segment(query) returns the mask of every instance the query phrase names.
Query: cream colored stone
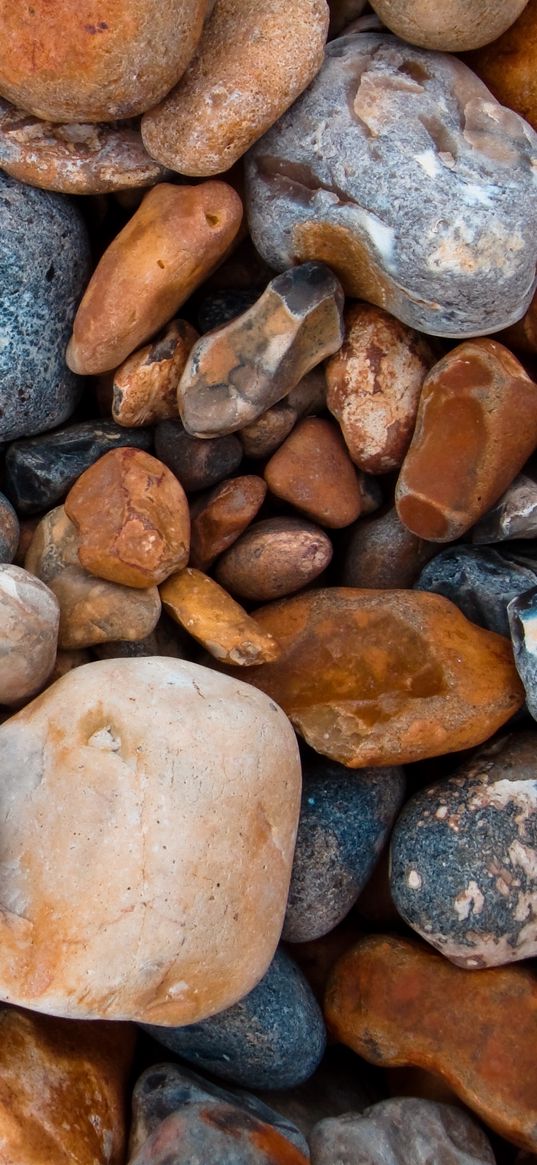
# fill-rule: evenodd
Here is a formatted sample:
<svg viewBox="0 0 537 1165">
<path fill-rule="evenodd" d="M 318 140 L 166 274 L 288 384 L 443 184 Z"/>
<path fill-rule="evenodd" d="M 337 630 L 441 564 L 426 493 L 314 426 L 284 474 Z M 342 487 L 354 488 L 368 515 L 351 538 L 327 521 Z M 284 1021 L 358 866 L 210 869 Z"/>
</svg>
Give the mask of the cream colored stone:
<svg viewBox="0 0 537 1165">
<path fill-rule="evenodd" d="M 386 26 L 399 37 L 413 44 L 429 49 L 458 52 L 475 48 L 491 43 L 504 33 L 515 21 L 527 4 L 529 0 L 470 0 L 442 0 L 442 4 L 436 0 L 371 0 L 371 5 Z"/>
<path fill-rule="evenodd" d="M 48 587 L 24 569 L 10 564 L 0 564 L 0 703 L 7 704 L 15 703 L 39 691 L 53 668 L 56 656 L 60 612 L 57 600 Z"/>
</svg>

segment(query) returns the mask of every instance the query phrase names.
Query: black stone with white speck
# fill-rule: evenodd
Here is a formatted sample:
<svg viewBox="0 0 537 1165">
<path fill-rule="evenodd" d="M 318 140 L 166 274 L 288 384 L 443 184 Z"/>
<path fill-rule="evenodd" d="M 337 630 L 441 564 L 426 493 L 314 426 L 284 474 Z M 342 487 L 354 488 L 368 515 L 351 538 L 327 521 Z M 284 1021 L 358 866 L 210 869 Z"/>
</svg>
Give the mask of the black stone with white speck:
<svg viewBox="0 0 537 1165">
<path fill-rule="evenodd" d="M 448 779 L 422 790 L 407 803 L 394 828 L 391 846 L 391 893 L 397 909 L 406 922 L 451 961 L 467 969 L 502 965 L 537 956 L 537 731 L 510 735 L 481 750 Z"/>
<path fill-rule="evenodd" d="M 508 637 L 509 629 L 507 606 L 510 601 L 537 584 L 537 574 L 529 565 L 524 565 L 508 560 L 495 550 L 462 546 L 453 546 L 439 553 L 422 570 L 414 589 L 442 594 L 456 604 L 466 617 L 476 624 L 490 630 Z"/>
</svg>

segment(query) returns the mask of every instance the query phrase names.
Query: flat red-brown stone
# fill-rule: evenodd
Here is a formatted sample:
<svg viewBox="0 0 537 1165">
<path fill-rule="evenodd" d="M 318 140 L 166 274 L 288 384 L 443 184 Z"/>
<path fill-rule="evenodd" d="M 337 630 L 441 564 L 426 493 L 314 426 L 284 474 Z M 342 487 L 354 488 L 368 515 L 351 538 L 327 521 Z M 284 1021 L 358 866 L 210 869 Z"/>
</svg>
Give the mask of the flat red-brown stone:
<svg viewBox="0 0 537 1165">
<path fill-rule="evenodd" d="M 270 490 L 276 496 L 300 510 L 313 520 L 330 528 L 339 528 L 351 524 L 362 512 L 362 501 L 358 476 L 349 456 L 339 427 L 329 420 L 309 416 L 299 422 L 291 433 L 265 466 L 264 476 Z"/>
</svg>

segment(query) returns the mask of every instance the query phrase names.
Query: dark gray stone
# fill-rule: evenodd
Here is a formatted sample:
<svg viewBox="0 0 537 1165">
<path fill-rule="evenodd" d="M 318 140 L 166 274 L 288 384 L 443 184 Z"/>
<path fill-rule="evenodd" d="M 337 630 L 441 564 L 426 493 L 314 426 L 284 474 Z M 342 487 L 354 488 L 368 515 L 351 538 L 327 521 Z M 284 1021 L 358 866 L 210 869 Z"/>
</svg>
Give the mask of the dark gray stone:
<svg viewBox="0 0 537 1165">
<path fill-rule="evenodd" d="M 8 449 L 5 466 L 5 488 L 20 514 L 30 515 L 47 511 L 63 500 L 78 477 L 104 454 L 115 448 L 127 446 L 148 450 L 152 449 L 152 429 L 126 429 L 111 421 L 94 420 L 70 425 L 51 433 L 13 443 Z"/>
<path fill-rule="evenodd" d="M 197 320 L 199 330 L 202 334 L 213 329 L 224 325 L 250 308 L 259 297 L 259 291 L 255 289 L 251 290 L 243 289 L 221 289 L 203 299 L 198 309 Z"/>
<path fill-rule="evenodd" d="M 142 1028 L 167 1048 L 188 1061 L 219 1077 L 251 1089 L 290 1088 L 305 1080 L 315 1072 L 325 1049 L 326 1035 L 322 1014 L 306 980 L 297 966 L 282 950 L 278 950 L 266 974 L 257 986 L 243 999 L 232 1007 L 200 1023 L 175 1028 L 141 1024 Z"/>
<path fill-rule="evenodd" d="M 287 942 L 306 942 L 322 936 L 334 928 L 352 908 L 373 870 L 404 797 L 405 780 L 403 770 L 395 767 L 369 768 L 356 772 L 335 763 L 321 762 L 308 770 L 305 766 L 301 811 L 286 914 L 282 936 Z"/>
<path fill-rule="evenodd" d="M 525 689 L 527 707 L 533 718 L 537 720 L 537 587 L 533 587 L 517 598 L 511 601 L 507 609 L 515 664 Z"/>
<path fill-rule="evenodd" d="M 155 452 L 157 457 L 166 464 L 178 479 L 187 493 L 212 487 L 236 471 L 243 457 L 243 448 L 237 436 L 233 435 L 204 439 L 190 436 L 184 429 L 180 421 L 168 420 L 157 423 L 155 427 Z"/>
<path fill-rule="evenodd" d="M 90 275 L 89 249 L 86 231 L 81 215 L 73 202 L 64 196 L 43 191 L 21 183 L 0 172 L 0 442 L 50 430 L 70 417 L 78 401 L 83 382 L 68 369 L 65 360 L 65 351 L 76 309 Z"/>
<path fill-rule="evenodd" d="M 342 1045 L 333 1045 L 328 1047 L 322 1061 L 314 1075 L 306 1081 L 290 1090 L 263 1092 L 263 1099 L 300 1129 L 308 1139 L 313 1128 L 321 1119 L 332 1117 L 351 1111 L 357 1113 L 362 1111 L 384 1095 L 378 1086 L 379 1082 L 374 1069 Z"/>
<path fill-rule="evenodd" d="M 397 909 L 406 922 L 450 960 L 463 968 L 481 968 L 501 965 L 537 955 L 537 745 L 537 731 L 510 735 L 481 750 L 450 777 L 419 792 L 407 803 L 394 828 L 391 846 L 391 893 Z"/>
<path fill-rule="evenodd" d="M 19 521 L 16 513 L 10 502 L 4 495 L 0 493 L 0 563 L 5 564 L 12 563 L 18 547 L 20 531 Z"/>
<path fill-rule="evenodd" d="M 468 619 L 481 627 L 509 637 L 507 606 L 510 601 L 537 583 L 537 574 L 530 567 L 508 560 L 496 550 L 463 546 L 454 546 L 443 551 L 428 563 L 422 571 L 414 589 L 442 594 L 456 604 Z"/>
</svg>

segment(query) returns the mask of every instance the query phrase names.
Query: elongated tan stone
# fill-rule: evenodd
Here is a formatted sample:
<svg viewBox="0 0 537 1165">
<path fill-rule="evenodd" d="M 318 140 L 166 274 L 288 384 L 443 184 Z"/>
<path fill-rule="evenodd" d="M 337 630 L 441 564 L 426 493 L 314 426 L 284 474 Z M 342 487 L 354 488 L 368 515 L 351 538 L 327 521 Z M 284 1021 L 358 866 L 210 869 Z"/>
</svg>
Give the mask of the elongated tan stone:
<svg viewBox="0 0 537 1165">
<path fill-rule="evenodd" d="M 216 658 L 225 662 L 245 667 L 272 661 L 278 657 L 280 648 L 273 636 L 261 630 L 253 619 L 244 610 L 218 583 L 202 572 L 193 568 L 188 568 L 171 576 L 160 588 L 161 599 L 165 610 Z"/>
</svg>

